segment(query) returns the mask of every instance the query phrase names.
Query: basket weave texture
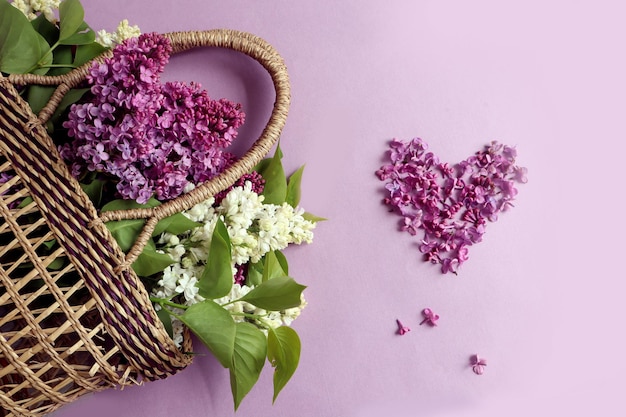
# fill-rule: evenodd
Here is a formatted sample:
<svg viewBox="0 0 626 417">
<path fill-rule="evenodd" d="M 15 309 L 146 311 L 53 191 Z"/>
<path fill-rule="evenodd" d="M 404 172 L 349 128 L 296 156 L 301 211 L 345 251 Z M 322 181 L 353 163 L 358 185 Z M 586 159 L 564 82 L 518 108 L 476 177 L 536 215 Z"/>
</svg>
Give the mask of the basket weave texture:
<svg viewBox="0 0 626 417">
<path fill-rule="evenodd" d="M 0 176 L 10 179 L 0 185 L 0 406 L 0 416 L 42 416 L 88 392 L 164 378 L 185 368 L 191 361 L 191 341 L 187 334 L 181 351 L 176 348 L 157 316 L 143 285 L 130 266 L 142 250 L 159 220 L 191 207 L 228 187 L 260 161 L 277 141 L 285 122 L 290 101 L 289 81 L 283 60 L 268 43 L 251 34 L 222 29 L 202 32 L 181 32 L 167 34 L 175 53 L 198 47 L 220 47 L 242 52 L 260 63 L 273 79 L 276 95 L 273 111 L 262 134 L 239 160 L 220 175 L 204 183 L 189 193 L 154 208 L 98 213 L 62 160 L 44 126 L 67 91 L 83 82 L 87 74 L 89 64 L 62 76 L 13 75 L 0 78 Z M 145 218 L 145 225 L 134 246 L 127 254 L 123 253 L 105 226 L 105 221 Z M 28 84 L 53 85 L 58 86 L 48 105 L 37 116 L 18 94 L 19 86 Z M 46 245 L 50 241 L 58 242 L 58 249 L 51 254 Z M 65 259 L 62 269 L 52 267 Z"/>
</svg>

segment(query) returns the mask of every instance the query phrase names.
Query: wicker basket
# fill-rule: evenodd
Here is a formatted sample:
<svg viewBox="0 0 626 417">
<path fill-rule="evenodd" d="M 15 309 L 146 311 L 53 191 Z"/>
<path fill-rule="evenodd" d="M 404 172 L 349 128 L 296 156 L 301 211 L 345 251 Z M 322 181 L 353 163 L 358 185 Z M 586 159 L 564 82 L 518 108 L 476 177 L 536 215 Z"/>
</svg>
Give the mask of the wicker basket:
<svg viewBox="0 0 626 417">
<path fill-rule="evenodd" d="M 226 171 L 187 194 L 152 209 L 140 209 L 99 214 L 61 159 L 44 126 L 65 93 L 85 80 L 89 64 L 59 77 L 24 75 L 0 76 L 0 173 L 12 179 L 0 185 L 0 403 L 0 416 L 42 416 L 88 392 L 164 378 L 185 368 L 191 361 L 191 342 L 187 334 L 182 351 L 175 347 L 155 313 L 146 290 L 130 266 L 148 240 L 158 220 L 189 208 L 226 188 L 248 171 L 268 153 L 278 138 L 284 125 L 290 101 L 289 82 L 284 62 L 272 47 L 254 35 L 227 30 L 167 34 L 175 53 L 201 46 L 226 48 L 242 52 L 259 62 L 271 76 L 275 87 L 276 97 L 272 114 L 262 134 L 241 159 Z M 122 252 L 104 224 L 107 220 L 146 219 L 144 229 L 128 254 Z M 36 117 L 14 87 L 28 84 L 59 85 L 46 107 Z M 60 247 L 52 253 L 44 248 L 54 238 Z M 62 269 L 49 268 L 58 259 L 69 260 Z M 18 201 L 32 201 L 25 205 Z"/>
</svg>

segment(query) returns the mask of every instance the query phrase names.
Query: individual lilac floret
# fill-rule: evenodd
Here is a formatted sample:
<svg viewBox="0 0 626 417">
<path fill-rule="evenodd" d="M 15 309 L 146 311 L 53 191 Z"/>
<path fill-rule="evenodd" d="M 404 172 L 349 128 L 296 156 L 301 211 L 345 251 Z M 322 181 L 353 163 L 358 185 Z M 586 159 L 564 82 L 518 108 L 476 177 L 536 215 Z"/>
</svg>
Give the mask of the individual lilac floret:
<svg viewBox="0 0 626 417">
<path fill-rule="evenodd" d="M 404 335 L 410 331 L 410 328 L 409 328 L 401 323 L 399 319 L 396 319 L 396 322 L 398 327 L 396 333 L 400 335 Z"/>
<path fill-rule="evenodd" d="M 437 326 L 437 320 L 440 318 L 438 314 L 434 313 L 430 308 L 427 308 L 423 309 L 422 314 L 425 318 L 418 324 L 422 325 L 426 323 L 433 327 Z"/>
<path fill-rule="evenodd" d="M 434 154 L 427 151 L 428 145 L 418 137 L 407 142 L 395 139 L 391 141 L 388 154 L 390 163 L 382 166 L 376 173 L 380 180 L 384 181 L 387 192 L 384 202 L 403 217 L 399 228 L 415 236 L 422 228 L 423 234 L 419 248 L 427 261 L 441 265 L 442 273 L 457 273 L 459 267 L 469 259 L 469 247 L 481 241 L 485 231 L 486 221 L 496 221 L 499 213 L 508 209 L 518 192 L 514 183 L 526 183 L 527 168 L 515 166 L 516 149 L 494 142 L 464 161 L 454 166 L 440 162 Z"/>
<path fill-rule="evenodd" d="M 153 196 L 160 200 L 170 200 L 180 195 L 191 184 L 195 185 L 205 181 L 222 171 L 232 158 L 222 150 L 232 142 L 245 118 L 240 106 L 224 99 L 212 100 L 199 84 L 176 82 L 161 83 L 160 78 L 171 52 L 170 40 L 160 35 L 153 33 L 128 39 L 114 49 L 112 57 L 91 67 L 88 80 L 92 84 L 89 102 L 73 105 L 63 126 L 68 129 L 68 136 L 74 139 L 59 148 L 62 157 L 70 164 L 73 175 L 79 178 L 88 171 L 108 174 L 117 179 L 117 192 L 123 198 L 145 203 Z"/>
<path fill-rule="evenodd" d="M 484 373 L 484 369 L 487 365 L 487 363 L 486 359 L 482 358 L 477 354 L 471 356 L 470 360 L 470 364 L 472 367 L 473 372 L 477 375 L 481 375 Z"/>
</svg>

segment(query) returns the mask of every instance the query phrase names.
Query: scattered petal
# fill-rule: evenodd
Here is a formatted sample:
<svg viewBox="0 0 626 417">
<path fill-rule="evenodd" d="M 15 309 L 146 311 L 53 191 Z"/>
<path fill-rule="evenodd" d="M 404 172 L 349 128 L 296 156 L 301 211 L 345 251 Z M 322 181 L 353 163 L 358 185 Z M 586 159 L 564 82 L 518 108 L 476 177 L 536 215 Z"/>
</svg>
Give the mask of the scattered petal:
<svg viewBox="0 0 626 417">
<path fill-rule="evenodd" d="M 410 328 L 409 328 L 405 326 L 397 319 L 396 321 L 398 326 L 398 328 L 397 332 L 399 335 L 403 335 L 410 331 Z"/>
<path fill-rule="evenodd" d="M 484 371 L 484 369 L 487 365 L 487 363 L 486 359 L 482 358 L 481 359 L 477 353 L 470 358 L 470 363 L 472 367 L 473 372 L 478 375 L 482 375 Z"/>
<path fill-rule="evenodd" d="M 422 311 L 422 316 L 423 314 L 424 318 L 420 324 L 421 325 L 425 323 L 429 324 L 431 326 L 437 326 L 437 325 L 436 321 L 439 319 L 439 315 L 435 314 L 430 308 L 426 308 Z"/>
</svg>

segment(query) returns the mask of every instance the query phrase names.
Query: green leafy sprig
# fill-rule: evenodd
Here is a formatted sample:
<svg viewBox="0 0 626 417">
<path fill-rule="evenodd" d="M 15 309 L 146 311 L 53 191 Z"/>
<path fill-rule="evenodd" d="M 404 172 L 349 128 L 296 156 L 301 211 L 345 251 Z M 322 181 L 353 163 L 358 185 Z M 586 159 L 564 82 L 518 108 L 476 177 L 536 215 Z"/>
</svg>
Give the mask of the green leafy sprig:
<svg viewBox="0 0 626 417">
<path fill-rule="evenodd" d="M 230 312 L 224 308 L 227 304 L 243 301 L 268 312 L 279 312 L 302 305 L 302 291 L 306 288 L 290 277 L 287 259 L 281 251 L 270 251 L 257 262 L 248 264 L 246 284 L 254 288 L 240 298 L 221 305 L 215 301 L 230 293 L 233 283 L 231 264 L 231 244 L 227 229 L 222 221 L 218 220 L 213 232 L 206 264 L 198 282 L 199 294 L 206 300 L 189 306 L 162 299 L 153 298 L 154 302 L 161 306 L 160 315 L 167 326 L 172 317 L 179 319 L 196 335 L 222 365 L 230 371 L 231 389 L 236 410 L 245 396 L 258 380 L 266 359 L 274 369 L 274 400 L 294 374 L 299 363 L 301 343 L 296 331 L 286 325 L 275 328 L 264 326 L 265 334 L 258 326 L 263 323 L 255 320 L 264 317 L 255 314 Z M 299 204 L 301 193 L 301 183 L 304 166 L 300 168 L 287 178 L 282 163 L 282 151 L 278 145 L 274 155 L 258 164 L 255 169 L 265 180 L 264 203 L 280 205 L 287 203 L 294 207 Z M 232 316 L 241 316 L 255 322 L 256 326 L 248 322 L 235 322 Z M 132 227 L 138 233 L 142 225 L 138 224 Z M 324 220 L 309 214 L 309 219 Z M 130 243 L 124 240 L 125 248 Z"/>
<path fill-rule="evenodd" d="M 62 75 L 82 65 L 108 50 L 95 41 L 95 32 L 84 20 L 84 10 L 79 0 L 64 0 L 59 6 L 59 21 L 51 24 L 42 13 L 35 19 L 31 21 L 19 10 L 11 5 L 7 0 L 0 0 L 0 71 L 5 74 Z M 21 93 L 36 114 L 46 105 L 55 90 L 54 86 L 33 85 L 23 89 Z M 53 132 L 53 125 L 65 109 L 80 99 L 88 89 L 78 88 L 68 91 L 48 125 L 49 132 Z"/>
</svg>

